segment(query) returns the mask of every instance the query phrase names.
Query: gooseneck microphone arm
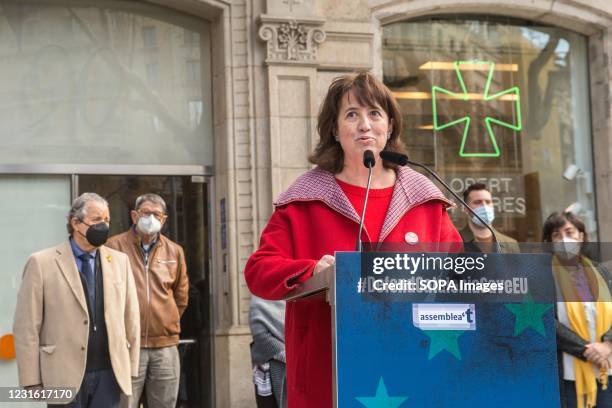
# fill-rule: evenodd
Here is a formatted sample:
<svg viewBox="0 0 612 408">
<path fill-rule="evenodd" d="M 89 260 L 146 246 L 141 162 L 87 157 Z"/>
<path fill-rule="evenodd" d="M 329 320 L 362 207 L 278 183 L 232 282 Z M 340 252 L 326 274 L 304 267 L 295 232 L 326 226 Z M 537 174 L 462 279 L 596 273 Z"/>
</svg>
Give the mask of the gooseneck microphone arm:
<svg viewBox="0 0 612 408">
<path fill-rule="evenodd" d="M 361 252 L 363 247 L 361 238 L 368 199 L 371 184 L 372 170 L 375 164 L 375 160 L 373 152 L 370 150 L 365 150 L 363 156 L 363 165 L 369 169 L 368 174 L 368 178 L 367 185 L 363 207 L 360 222 L 358 234 L 356 247 L 356 251 Z"/>
<path fill-rule="evenodd" d="M 422 164 L 411 160 L 405 155 L 400 153 L 387 151 L 380 151 L 380 157 L 384 160 L 401 166 L 412 165 L 424 169 L 449 191 L 456 199 L 490 231 L 499 253 L 500 248 L 498 240 L 495 232 L 488 223 L 487 223 L 474 211 L 470 208 L 468 204 L 443 181 L 433 170 Z"/>
</svg>

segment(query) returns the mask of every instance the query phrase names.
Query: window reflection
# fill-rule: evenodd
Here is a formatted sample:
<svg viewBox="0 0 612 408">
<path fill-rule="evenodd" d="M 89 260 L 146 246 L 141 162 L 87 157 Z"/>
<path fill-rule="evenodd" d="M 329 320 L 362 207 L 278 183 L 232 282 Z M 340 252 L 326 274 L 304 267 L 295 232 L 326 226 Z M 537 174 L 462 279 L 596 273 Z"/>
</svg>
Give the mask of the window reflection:
<svg viewBox="0 0 612 408">
<path fill-rule="evenodd" d="M 191 60 L 186 62 L 186 79 L 188 82 L 192 82 L 199 81 L 200 77 L 200 62 L 195 60 Z"/>
<path fill-rule="evenodd" d="M 145 48 L 154 48 L 156 45 L 156 27 L 152 26 L 146 26 L 142 28 L 143 40 L 143 44 Z"/>
<path fill-rule="evenodd" d="M 136 13 L 129 2 L 102 1 L 91 3 L 5 0 L 0 3 L 0 103 L 0 164 L 102 164 L 213 165 L 209 26 L 206 21 L 178 14 L 162 7 L 143 4 Z M 195 100 L 202 101 L 201 120 L 194 126 L 194 115 L 189 103 Z M 183 38 L 188 38 L 192 46 L 186 47 Z M 91 154 L 81 154 L 91 150 L 93 145 L 97 149 Z"/>
<path fill-rule="evenodd" d="M 185 29 L 183 33 L 184 39 L 184 44 L 189 46 L 198 45 L 200 41 L 200 37 L 198 33 L 190 30 Z"/>
<path fill-rule="evenodd" d="M 486 182 L 494 194 L 497 216 L 495 227 L 521 241 L 538 241 L 542 222 L 551 212 L 562 210 L 577 202 L 580 216 L 586 219 L 590 236 L 596 236 L 596 229 L 592 180 L 591 139 L 586 50 L 586 38 L 559 28 L 533 25 L 513 20 L 475 17 L 456 19 L 431 18 L 426 20 L 394 23 L 385 27 L 383 34 L 383 67 L 384 81 L 394 92 L 400 102 L 405 121 L 404 140 L 413 159 L 435 168 L 459 194 L 473 182 Z M 572 163 L 584 169 L 581 180 L 566 180 L 561 176 Z M 460 210 L 454 210 L 451 217 L 460 229 L 466 224 Z"/>
</svg>

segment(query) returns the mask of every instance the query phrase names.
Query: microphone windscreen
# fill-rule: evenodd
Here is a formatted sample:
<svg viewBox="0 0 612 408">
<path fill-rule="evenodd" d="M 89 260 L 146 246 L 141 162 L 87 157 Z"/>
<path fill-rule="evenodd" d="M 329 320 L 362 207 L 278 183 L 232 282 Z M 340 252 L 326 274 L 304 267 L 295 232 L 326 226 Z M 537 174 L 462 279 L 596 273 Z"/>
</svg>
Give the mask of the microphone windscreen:
<svg viewBox="0 0 612 408">
<path fill-rule="evenodd" d="M 374 167 L 375 163 L 375 158 L 373 152 L 370 150 L 365 150 L 363 156 L 363 163 L 365 167 L 369 168 Z"/>
<path fill-rule="evenodd" d="M 408 156 L 404 154 L 390 151 L 389 151 L 384 150 L 380 152 L 380 157 L 385 161 L 396 164 L 397 165 L 404 166 L 408 164 Z"/>
</svg>

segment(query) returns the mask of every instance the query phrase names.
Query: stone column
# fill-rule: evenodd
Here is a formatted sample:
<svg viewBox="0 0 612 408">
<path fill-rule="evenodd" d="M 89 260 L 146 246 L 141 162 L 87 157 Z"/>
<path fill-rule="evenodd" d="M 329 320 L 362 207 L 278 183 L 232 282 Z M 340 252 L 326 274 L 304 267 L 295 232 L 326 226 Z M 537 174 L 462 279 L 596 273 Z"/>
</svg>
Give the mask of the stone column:
<svg viewBox="0 0 612 408">
<path fill-rule="evenodd" d="M 268 1 L 268 14 L 262 14 L 259 18 L 259 38 L 266 42 L 266 63 L 268 78 L 268 95 L 270 126 L 270 148 L 271 194 L 273 200 L 292 183 L 295 178 L 310 168 L 307 157 L 312 150 L 316 141 L 315 119 L 317 114 L 317 47 L 325 40 L 326 34 L 321 28 L 325 21 L 307 13 L 315 7 L 312 0 L 286 0 L 282 2 Z"/>
</svg>

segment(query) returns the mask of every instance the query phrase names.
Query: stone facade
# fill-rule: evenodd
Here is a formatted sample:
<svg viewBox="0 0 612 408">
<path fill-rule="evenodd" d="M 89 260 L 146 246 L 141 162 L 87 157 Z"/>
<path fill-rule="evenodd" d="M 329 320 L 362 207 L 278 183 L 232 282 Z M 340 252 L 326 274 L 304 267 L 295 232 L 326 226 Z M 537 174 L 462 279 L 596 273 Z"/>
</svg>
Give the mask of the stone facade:
<svg viewBox="0 0 612 408">
<path fill-rule="evenodd" d="M 215 193 L 216 233 L 214 249 L 215 335 L 215 398 L 217 407 L 253 407 L 254 403 L 248 347 L 251 340 L 248 328 L 249 293 L 242 274 L 245 263 L 257 245 L 259 235 L 271 213 L 273 199 L 299 175 L 311 167 L 305 158 L 316 143 L 316 117 L 320 101 L 331 79 L 339 74 L 359 69 L 373 70 L 377 75 L 382 75 L 381 42 L 381 26 L 392 22 L 439 14 L 478 14 L 485 10 L 494 10 L 496 14 L 565 27 L 588 36 L 595 174 L 600 237 L 602 241 L 612 241 L 612 216 L 605 205 L 612 199 L 611 169 L 612 155 L 612 130 L 610 96 L 612 41 L 612 3 L 581 0 L 511 0 L 462 2 L 446 0 L 169 0 L 154 2 L 209 20 L 212 26 L 212 57 L 215 153 Z M 222 226 L 227 232 L 227 246 L 222 246 L 220 233 Z M 220 202 L 224 203 L 225 219 L 220 218 Z"/>
</svg>

